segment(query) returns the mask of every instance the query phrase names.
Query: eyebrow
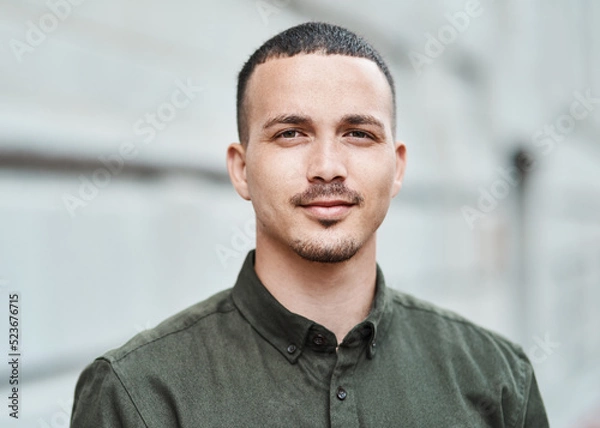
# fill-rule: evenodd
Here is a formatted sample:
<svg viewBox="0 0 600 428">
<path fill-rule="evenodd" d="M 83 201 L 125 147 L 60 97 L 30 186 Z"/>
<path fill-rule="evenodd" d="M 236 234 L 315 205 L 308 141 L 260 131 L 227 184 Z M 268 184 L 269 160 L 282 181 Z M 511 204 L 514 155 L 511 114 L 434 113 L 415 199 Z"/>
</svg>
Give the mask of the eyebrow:
<svg viewBox="0 0 600 428">
<path fill-rule="evenodd" d="M 350 114 L 342 117 L 340 122 L 352 125 L 370 125 L 378 127 L 382 130 L 386 129 L 385 128 L 382 122 L 373 116 L 372 115 L 356 114 Z"/>
<path fill-rule="evenodd" d="M 268 120 L 263 126 L 263 130 L 267 129 L 278 124 L 288 124 L 309 125 L 313 123 L 312 119 L 306 116 L 299 115 L 293 114 L 283 114 L 274 117 Z"/>
<path fill-rule="evenodd" d="M 276 125 L 281 124 L 313 125 L 313 121 L 310 117 L 296 114 L 281 114 L 269 119 L 263 126 L 263 130 L 265 130 Z M 366 114 L 348 114 L 341 118 L 340 123 L 354 125 L 372 125 L 384 130 L 385 128 L 384 124 L 374 116 Z"/>
</svg>

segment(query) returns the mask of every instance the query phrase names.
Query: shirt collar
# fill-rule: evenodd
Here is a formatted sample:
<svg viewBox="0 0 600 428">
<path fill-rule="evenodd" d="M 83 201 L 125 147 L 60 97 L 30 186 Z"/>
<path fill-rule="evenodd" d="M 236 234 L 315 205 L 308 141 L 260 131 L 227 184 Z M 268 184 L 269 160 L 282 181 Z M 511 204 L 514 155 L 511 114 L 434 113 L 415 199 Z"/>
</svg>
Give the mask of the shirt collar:
<svg viewBox="0 0 600 428">
<path fill-rule="evenodd" d="M 334 337 L 332 333 L 318 324 L 300 315 L 291 312 L 278 302 L 262 284 L 254 269 L 255 251 L 251 250 L 247 255 L 232 292 L 234 304 L 255 330 L 268 341 L 285 357 L 292 363 L 296 362 L 308 342 L 309 336 L 316 335 L 315 331 L 329 332 L 329 336 Z M 366 319 L 353 328 L 345 339 L 351 339 L 368 340 L 367 357 L 373 358 L 378 340 L 380 340 L 392 315 L 392 307 L 389 292 L 386 288 L 383 275 L 379 266 L 377 266 L 376 292 L 372 308 Z"/>
</svg>

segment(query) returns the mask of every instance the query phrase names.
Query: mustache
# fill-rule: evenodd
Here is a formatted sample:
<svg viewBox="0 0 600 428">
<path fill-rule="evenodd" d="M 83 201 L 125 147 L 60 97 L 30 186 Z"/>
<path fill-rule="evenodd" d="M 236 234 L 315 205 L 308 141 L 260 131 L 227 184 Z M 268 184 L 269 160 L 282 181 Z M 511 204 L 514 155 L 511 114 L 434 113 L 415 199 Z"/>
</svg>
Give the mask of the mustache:
<svg viewBox="0 0 600 428">
<path fill-rule="evenodd" d="M 343 182 L 335 182 L 333 183 L 321 183 L 311 184 L 306 190 L 291 197 L 290 200 L 291 204 L 296 206 L 309 204 L 318 199 L 324 197 L 328 198 L 333 196 L 338 197 L 349 203 L 361 206 L 364 201 L 364 197 L 359 193 L 349 188 Z"/>
</svg>

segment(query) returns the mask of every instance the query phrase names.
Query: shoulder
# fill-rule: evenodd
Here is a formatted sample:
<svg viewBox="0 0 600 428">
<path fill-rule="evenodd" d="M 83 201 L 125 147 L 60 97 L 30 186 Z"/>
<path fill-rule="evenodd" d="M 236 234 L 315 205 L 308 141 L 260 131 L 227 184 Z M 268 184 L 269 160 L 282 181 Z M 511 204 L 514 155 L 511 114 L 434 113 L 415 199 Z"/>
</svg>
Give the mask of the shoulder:
<svg viewBox="0 0 600 428">
<path fill-rule="evenodd" d="M 508 426 L 548 426 L 542 401 L 538 390 L 533 367 L 521 347 L 499 334 L 478 325 L 453 312 L 390 288 L 390 301 L 393 308 L 392 326 L 388 328 L 388 335 L 399 350 L 403 351 L 403 366 L 413 367 L 415 372 L 426 373 L 428 378 L 433 378 L 447 389 L 455 388 L 482 413 L 491 417 L 499 410 Z"/>
<path fill-rule="evenodd" d="M 121 347 L 108 351 L 87 366 L 80 376 L 76 387 L 74 413 L 75 426 L 125 426 L 114 421 L 133 421 L 126 426 L 147 426 L 142 420 L 159 416 L 166 421 L 177 421 L 177 415 L 169 403 L 181 401 L 181 393 L 204 387 L 198 384 L 197 378 L 209 379 L 210 365 L 204 363 L 219 358 L 215 353 L 222 349 L 221 339 L 227 331 L 240 329 L 240 316 L 233 303 L 230 289 L 221 292 L 174 315 L 152 329 L 139 333 Z M 106 424 L 98 424 L 100 419 Z"/>
<path fill-rule="evenodd" d="M 163 349 L 167 352 L 171 353 L 176 350 L 177 346 L 185 347 L 190 338 L 195 337 L 199 331 L 212 328 L 236 310 L 231 297 L 231 289 L 226 289 L 168 318 L 155 327 L 141 332 L 120 347 L 107 352 L 100 358 L 113 364 L 132 357 L 138 357 L 142 354 L 153 354 L 160 353 Z"/>
<path fill-rule="evenodd" d="M 476 324 L 460 315 L 431 303 L 393 289 L 389 289 L 396 318 L 401 321 L 404 327 L 419 337 L 419 341 L 427 348 L 437 348 L 451 354 L 459 354 L 464 357 L 468 355 L 474 357 L 475 361 L 485 361 L 489 365 L 493 364 L 506 366 L 524 372 L 530 364 L 529 360 L 520 346 L 499 334 Z"/>
</svg>

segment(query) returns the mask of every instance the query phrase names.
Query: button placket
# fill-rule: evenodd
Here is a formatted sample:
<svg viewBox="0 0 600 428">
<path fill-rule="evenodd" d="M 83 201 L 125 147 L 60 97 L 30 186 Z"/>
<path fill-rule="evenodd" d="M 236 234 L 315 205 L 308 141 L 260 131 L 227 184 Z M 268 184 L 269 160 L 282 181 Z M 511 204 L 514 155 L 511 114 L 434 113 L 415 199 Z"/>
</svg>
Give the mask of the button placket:
<svg viewBox="0 0 600 428">
<path fill-rule="evenodd" d="M 360 360 L 364 361 L 363 347 L 358 347 L 340 346 L 336 354 L 336 364 L 330 380 L 330 425 L 332 428 L 343 427 L 359 427 L 356 423 L 359 420 L 357 412 L 357 398 L 355 388 L 355 383 L 353 379 L 356 367 Z"/>
</svg>

